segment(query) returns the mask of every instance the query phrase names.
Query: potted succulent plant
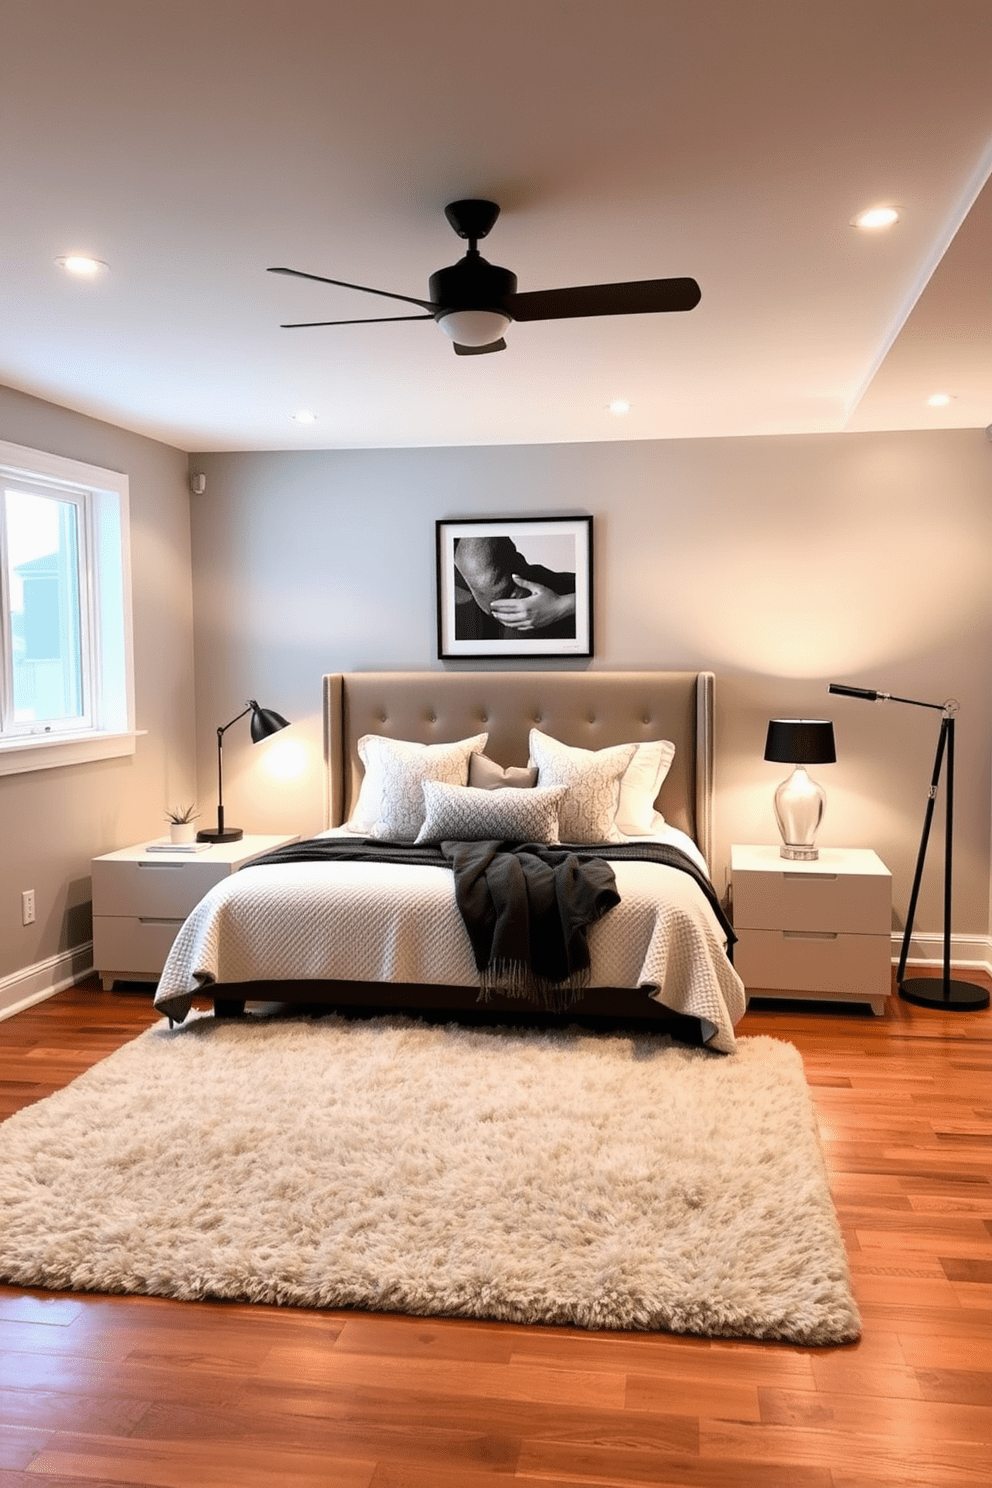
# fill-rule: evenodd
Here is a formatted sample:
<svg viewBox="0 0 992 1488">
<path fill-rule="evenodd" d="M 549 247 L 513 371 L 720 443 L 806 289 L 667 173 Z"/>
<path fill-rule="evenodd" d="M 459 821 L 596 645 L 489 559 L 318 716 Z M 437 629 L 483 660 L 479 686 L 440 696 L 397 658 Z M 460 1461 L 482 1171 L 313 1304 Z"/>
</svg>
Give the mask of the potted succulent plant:
<svg viewBox="0 0 992 1488">
<path fill-rule="evenodd" d="M 170 838 L 173 843 L 179 844 L 193 842 L 195 835 L 195 820 L 200 816 L 194 805 L 183 807 L 179 806 L 169 809 L 166 814 L 166 819 L 170 826 Z"/>
</svg>

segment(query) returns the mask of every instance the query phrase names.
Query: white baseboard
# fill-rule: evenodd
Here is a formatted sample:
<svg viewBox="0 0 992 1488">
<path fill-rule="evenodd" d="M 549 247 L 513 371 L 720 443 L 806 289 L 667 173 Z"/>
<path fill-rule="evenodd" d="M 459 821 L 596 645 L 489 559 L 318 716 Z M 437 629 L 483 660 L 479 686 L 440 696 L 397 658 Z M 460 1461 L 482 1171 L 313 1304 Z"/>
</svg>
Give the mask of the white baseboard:
<svg viewBox="0 0 992 1488">
<path fill-rule="evenodd" d="M 18 971 L 0 979 L 0 1020 L 5 1019 L 47 998 L 85 978 L 93 972 L 93 947 L 91 941 Z"/>
<path fill-rule="evenodd" d="M 992 976 L 992 937 L 977 935 L 951 935 L 951 957 L 952 967 L 983 971 Z M 943 935 L 935 933 L 914 933 L 911 938 L 907 965 L 940 968 L 943 961 Z M 903 937 L 901 933 L 892 932 L 893 962 L 898 962 L 901 951 Z"/>
</svg>

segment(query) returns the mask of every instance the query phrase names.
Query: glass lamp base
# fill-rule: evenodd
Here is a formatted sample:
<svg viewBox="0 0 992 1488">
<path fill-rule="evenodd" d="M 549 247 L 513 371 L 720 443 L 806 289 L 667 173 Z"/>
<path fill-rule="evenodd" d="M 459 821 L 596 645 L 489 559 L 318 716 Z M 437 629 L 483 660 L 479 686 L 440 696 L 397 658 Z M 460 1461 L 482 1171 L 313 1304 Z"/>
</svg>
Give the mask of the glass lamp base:
<svg viewBox="0 0 992 1488">
<path fill-rule="evenodd" d="M 803 766 L 795 766 L 792 774 L 777 789 L 774 799 L 775 814 L 782 841 L 780 853 L 783 858 L 800 861 L 816 860 L 819 855 L 814 843 L 816 833 L 822 819 L 825 803 L 825 794 L 822 788 L 810 778 Z"/>
</svg>

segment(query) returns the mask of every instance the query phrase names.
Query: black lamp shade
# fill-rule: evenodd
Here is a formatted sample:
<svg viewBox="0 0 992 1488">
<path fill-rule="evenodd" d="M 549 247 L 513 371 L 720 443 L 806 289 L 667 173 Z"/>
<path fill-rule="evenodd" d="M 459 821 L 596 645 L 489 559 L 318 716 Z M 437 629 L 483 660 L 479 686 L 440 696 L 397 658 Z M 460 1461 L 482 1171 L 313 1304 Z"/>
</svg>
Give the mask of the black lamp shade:
<svg viewBox="0 0 992 1488">
<path fill-rule="evenodd" d="M 769 721 L 764 756 L 764 760 L 799 765 L 833 763 L 837 761 L 832 720 L 774 719 Z"/>
<path fill-rule="evenodd" d="M 252 711 L 250 730 L 252 742 L 257 743 L 290 725 L 282 715 L 272 710 L 261 708 L 253 699 L 250 704 Z"/>
</svg>

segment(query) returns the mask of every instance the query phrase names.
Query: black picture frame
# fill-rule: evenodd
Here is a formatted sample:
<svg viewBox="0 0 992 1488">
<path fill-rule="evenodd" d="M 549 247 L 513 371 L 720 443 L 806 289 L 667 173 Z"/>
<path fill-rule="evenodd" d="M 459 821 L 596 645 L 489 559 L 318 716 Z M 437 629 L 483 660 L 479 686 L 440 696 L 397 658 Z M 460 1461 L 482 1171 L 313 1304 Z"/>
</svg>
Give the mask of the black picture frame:
<svg viewBox="0 0 992 1488">
<path fill-rule="evenodd" d="M 436 585 L 438 658 L 534 658 L 591 657 L 593 653 L 593 543 L 591 515 L 552 517 L 505 517 L 436 520 Z M 550 616 L 545 623 L 538 623 L 545 612 Z"/>
</svg>

